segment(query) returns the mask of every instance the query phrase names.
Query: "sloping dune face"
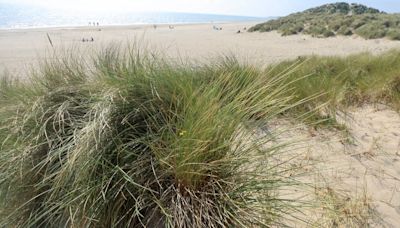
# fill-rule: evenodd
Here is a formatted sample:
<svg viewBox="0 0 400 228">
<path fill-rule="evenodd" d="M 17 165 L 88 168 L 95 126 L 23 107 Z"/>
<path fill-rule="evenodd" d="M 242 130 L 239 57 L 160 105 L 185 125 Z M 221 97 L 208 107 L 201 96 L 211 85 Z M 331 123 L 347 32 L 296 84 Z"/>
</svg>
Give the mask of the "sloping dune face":
<svg viewBox="0 0 400 228">
<path fill-rule="evenodd" d="M 301 168 L 306 174 L 298 178 L 305 183 L 309 183 L 314 188 L 310 190 L 303 189 L 296 195 L 305 197 L 319 206 L 312 209 L 306 209 L 303 215 L 308 224 L 303 227 L 308 227 L 309 223 L 326 227 L 337 225 L 345 227 L 360 227 L 371 226 L 396 227 L 400 218 L 400 115 L 386 106 L 376 106 L 368 105 L 363 107 L 351 108 L 344 113 L 337 113 L 337 120 L 343 124 L 346 130 L 344 132 L 336 130 L 316 130 L 304 125 L 296 125 L 280 120 L 270 126 L 276 130 L 286 128 L 296 129 L 281 134 L 278 141 L 295 140 L 302 143 L 294 145 L 290 156 L 286 153 L 285 157 L 289 156 L 298 158 L 289 166 Z M 292 191 L 299 192 L 297 188 Z"/>
</svg>

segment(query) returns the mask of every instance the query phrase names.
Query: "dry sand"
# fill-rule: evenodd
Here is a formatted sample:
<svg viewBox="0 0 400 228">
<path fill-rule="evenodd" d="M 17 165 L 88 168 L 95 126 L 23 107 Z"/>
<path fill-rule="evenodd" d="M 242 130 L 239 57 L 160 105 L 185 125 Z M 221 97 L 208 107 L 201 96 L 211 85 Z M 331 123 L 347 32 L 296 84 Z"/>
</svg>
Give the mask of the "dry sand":
<svg viewBox="0 0 400 228">
<path fill-rule="evenodd" d="M 238 23 L 234 24 L 220 24 L 222 31 L 212 30 L 212 24 L 188 25 L 176 25 L 174 29 L 169 29 L 167 24 L 156 29 L 150 26 L 101 27 L 97 27 L 7 30 L 0 30 L 0 71 L 6 70 L 23 74 L 26 66 L 44 58 L 51 49 L 47 36 L 49 34 L 56 49 L 76 47 L 90 50 L 105 46 L 111 42 L 126 44 L 140 38 L 146 40 L 151 47 L 162 51 L 174 58 L 191 59 L 197 61 L 212 61 L 213 58 L 223 54 L 234 54 L 242 60 L 263 65 L 304 55 L 347 55 L 367 51 L 374 53 L 379 53 L 394 48 L 400 48 L 400 42 L 385 40 L 366 40 L 355 37 L 340 37 L 321 39 L 301 35 L 282 37 L 275 32 L 265 33 L 236 33 L 239 29 L 248 28 L 255 23 Z M 346 115 L 340 115 L 338 119 L 350 130 L 347 138 L 339 131 L 320 130 L 316 131 L 304 126 L 282 134 L 280 141 L 296 140 L 307 142 L 293 150 L 302 166 L 307 172 L 311 171 L 315 176 L 305 178 L 315 186 L 314 198 L 321 201 L 332 201 L 331 205 L 337 203 L 337 209 L 344 217 L 354 214 L 359 215 L 359 221 L 371 217 L 365 224 L 378 227 L 400 227 L 400 114 L 384 106 L 378 107 L 369 105 L 348 110 Z M 311 215 L 317 220 L 322 221 L 332 219 L 326 206 Z M 279 127 L 293 129 L 290 123 L 280 122 Z M 94 42 L 82 42 L 82 38 L 89 38 L 93 37 Z M 374 212 L 377 216 L 373 217 Z"/>
<path fill-rule="evenodd" d="M 270 124 L 270 130 L 279 134 L 275 143 L 292 143 L 287 152 L 281 154 L 278 163 L 291 159 L 287 165 L 288 169 L 297 168 L 292 175 L 301 174 L 296 178 L 310 186 L 301 188 L 296 187 L 292 190 L 285 191 L 292 199 L 300 198 L 315 203 L 318 208 L 305 208 L 299 216 L 310 222 L 314 223 L 316 227 L 335 227 L 334 222 L 339 227 L 399 227 L 400 221 L 400 114 L 381 104 L 350 108 L 344 113 L 337 113 L 337 120 L 347 128 L 345 132 L 332 129 L 320 129 L 316 130 L 311 127 L 285 120 L 278 120 Z M 290 226 L 299 227 L 308 227 L 309 225 L 295 223 Z"/>
<path fill-rule="evenodd" d="M 277 32 L 263 33 L 253 33 L 243 32 L 243 27 L 249 28 L 257 22 L 251 23 L 217 24 L 224 29 L 220 31 L 213 30 L 213 24 L 181 25 L 175 25 L 175 29 L 169 29 L 168 25 L 159 25 L 156 30 L 151 26 L 138 25 L 134 26 L 102 27 L 58 28 L 10 30 L 0 30 L 0 72 L 7 68 L 11 71 L 23 72 L 22 66 L 36 63 L 35 60 L 40 59 L 46 56 L 46 49 L 48 54 L 51 49 L 46 33 L 50 36 L 56 50 L 74 47 L 85 49 L 96 49 L 114 42 L 122 44 L 131 43 L 135 40 L 144 40 L 151 48 L 159 50 L 174 58 L 193 59 L 203 61 L 209 61 L 218 56 L 225 54 L 233 54 L 243 60 L 261 65 L 299 56 L 315 54 L 322 55 L 346 55 L 366 51 L 377 53 L 393 48 L 400 48 L 400 43 L 386 40 L 366 40 L 354 37 L 338 37 L 322 39 L 301 35 L 282 37 Z M 94 42 L 82 42 L 83 38 L 89 39 L 93 36 Z M 237 34 L 238 29 L 242 32 Z"/>
</svg>

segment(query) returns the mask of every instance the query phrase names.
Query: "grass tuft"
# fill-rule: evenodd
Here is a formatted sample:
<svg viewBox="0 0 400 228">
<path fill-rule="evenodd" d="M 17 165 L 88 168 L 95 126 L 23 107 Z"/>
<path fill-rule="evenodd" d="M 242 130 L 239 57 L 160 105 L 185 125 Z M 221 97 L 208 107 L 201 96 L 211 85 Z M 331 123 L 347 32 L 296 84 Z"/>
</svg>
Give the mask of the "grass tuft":
<svg viewBox="0 0 400 228">
<path fill-rule="evenodd" d="M 274 145 L 267 148 L 261 146 L 272 139 L 271 135 L 254 138 L 254 130 L 292 107 L 288 102 L 291 98 L 285 95 L 287 72 L 268 79 L 266 72 L 239 64 L 234 58 L 227 58 L 211 65 L 197 66 L 175 63 L 133 48 L 123 52 L 112 46 L 95 55 L 91 64 L 70 56 L 43 63 L 30 81 L 18 82 L 4 78 L 1 83 L 1 116 L 0 133 L 4 140 L 0 150 L 0 226 L 27 227 L 229 227 L 267 226 L 280 224 L 280 218 L 291 210 L 290 202 L 280 198 L 278 190 L 283 186 L 296 184 L 288 178 L 283 178 L 282 170 L 268 164 L 268 160 L 281 149 L 282 145 Z"/>
<path fill-rule="evenodd" d="M 264 227 L 285 225 L 283 221 L 296 220 L 292 212 L 298 213 L 300 203 L 281 193 L 302 185 L 295 181 L 296 168 L 291 168 L 278 156 L 286 147 L 276 142 L 276 133 L 270 131 L 269 124 L 282 117 L 321 126 L 343 128 L 335 120 L 337 111 L 348 106 L 374 102 L 383 102 L 400 111 L 400 51 L 393 51 L 377 56 L 365 53 L 346 57 L 300 57 L 296 60 L 287 61 L 261 69 L 240 63 L 234 58 L 226 57 L 212 63 L 195 65 L 175 62 L 134 47 L 122 51 L 116 46 L 103 49 L 88 62 L 69 54 L 43 63 L 29 80 L 17 81 L 6 75 L 0 81 L 0 136 L 3 140 L 0 149 L 0 227 Z M 328 208 L 332 205 L 334 226 L 347 219 L 346 215 L 338 214 L 342 210 L 356 210 L 356 221 L 363 219 L 364 209 L 342 200 L 331 190 L 317 190 Z"/>
</svg>

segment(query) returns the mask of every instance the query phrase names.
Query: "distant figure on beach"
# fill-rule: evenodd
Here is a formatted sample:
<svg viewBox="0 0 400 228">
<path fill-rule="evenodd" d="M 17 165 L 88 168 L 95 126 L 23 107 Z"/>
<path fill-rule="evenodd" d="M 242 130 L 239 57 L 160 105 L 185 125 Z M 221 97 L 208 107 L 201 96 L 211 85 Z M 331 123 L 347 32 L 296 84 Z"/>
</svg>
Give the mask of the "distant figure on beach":
<svg viewBox="0 0 400 228">
<path fill-rule="evenodd" d="M 99 26 L 99 22 L 97 22 L 97 26 Z"/>
<path fill-rule="evenodd" d="M 170 25 L 169 28 L 170 29 L 174 29 L 174 26 Z"/>
<path fill-rule="evenodd" d="M 82 38 L 82 40 L 80 41 L 85 42 L 94 42 L 94 38 L 92 36 L 90 39 Z"/>
<path fill-rule="evenodd" d="M 89 26 L 91 26 L 91 22 L 89 22 Z"/>
<path fill-rule="evenodd" d="M 154 24 L 153 27 L 155 29 L 157 29 L 157 25 Z"/>
<path fill-rule="evenodd" d="M 218 27 L 214 25 L 213 28 L 215 30 L 222 30 L 222 27 Z"/>
<path fill-rule="evenodd" d="M 237 32 L 238 34 L 241 33 L 241 30 L 238 30 Z"/>
</svg>

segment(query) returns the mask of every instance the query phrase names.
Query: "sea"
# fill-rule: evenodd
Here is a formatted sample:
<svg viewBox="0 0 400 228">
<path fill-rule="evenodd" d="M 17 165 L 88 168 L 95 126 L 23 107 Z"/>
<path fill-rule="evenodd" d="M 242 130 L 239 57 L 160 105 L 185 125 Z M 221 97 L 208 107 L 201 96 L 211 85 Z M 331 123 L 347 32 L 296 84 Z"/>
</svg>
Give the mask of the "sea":
<svg viewBox="0 0 400 228">
<path fill-rule="evenodd" d="M 266 18 L 242 16 L 222 15 L 209 14 L 187 13 L 163 12 L 136 12 L 132 11 L 114 12 L 95 12 L 52 10 L 36 7 L 31 7 L 9 4 L 0 3 L 0 29 L 14 29 L 33 28 L 56 27 L 72 27 L 93 25 L 93 24 L 102 26 L 121 25 L 158 24 L 180 24 L 203 23 L 241 22 L 250 21 L 262 21 L 268 19 Z"/>
</svg>

